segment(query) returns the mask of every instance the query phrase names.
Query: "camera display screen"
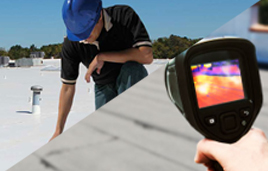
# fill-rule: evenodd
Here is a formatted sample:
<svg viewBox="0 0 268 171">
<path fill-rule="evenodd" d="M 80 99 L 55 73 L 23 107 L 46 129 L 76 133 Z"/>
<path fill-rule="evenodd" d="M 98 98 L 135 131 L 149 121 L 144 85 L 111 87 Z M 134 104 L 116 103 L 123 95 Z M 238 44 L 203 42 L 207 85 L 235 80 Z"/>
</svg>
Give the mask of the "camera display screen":
<svg viewBox="0 0 268 171">
<path fill-rule="evenodd" d="M 245 97 L 239 64 L 238 58 L 233 60 L 227 60 L 208 63 L 199 64 L 191 66 L 192 73 L 196 94 L 199 108 L 202 108 L 211 106 L 225 103 L 240 100 L 245 98 Z"/>
</svg>

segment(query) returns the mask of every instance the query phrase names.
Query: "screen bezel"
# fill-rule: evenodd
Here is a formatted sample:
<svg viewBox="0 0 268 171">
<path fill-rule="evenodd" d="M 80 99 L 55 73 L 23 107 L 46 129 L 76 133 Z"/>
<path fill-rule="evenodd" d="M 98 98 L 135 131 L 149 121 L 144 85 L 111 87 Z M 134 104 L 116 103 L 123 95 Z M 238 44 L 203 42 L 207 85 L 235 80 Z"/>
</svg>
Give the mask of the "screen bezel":
<svg viewBox="0 0 268 171">
<path fill-rule="evenodd" d="M 188 77 L 189 93 L 194 109 L 192 110 L 196 112 L 195 117 L 197 117 L 203 128 L 205 129 L 216 137 L 221 137 L 225 134 L 219 130 L 221 130 L 221 125 L 217 124 L 211 127 L 206 124 L 205 119 L 211 116 L 215 116 L 217 121 L 219 121 L 222 114 L 228 112 L 235 112 L 239 116 L 239 110 L 245 108 L 249 107 L 253 110 L 254 105 L 251 99 L 253 99 L 253 92 L 251 91 L 252 87 L 250 80 L 250 74 L 248 68 L 250 64 L 245 57 L 248 57 L 244 52 L 239 49 L 235 48 L 216 48 L 214 49 L 201 51 L 190 56 L 187 61 L 188 67 Z M 231 60 L 233 59 L 238 59 L 239 61 L 241 77 L 243 85 L 244 95 L 244 99 L 215 105 L 199 109 L 196 93 L 192 74 L 191 65 L 202 63 L 206 63 L 210 62 L 227 60 Z M 196 58 L 202 54 L 214 52 L 218 52 L 220 51 L 233 51 L 240 54 L 237 56 L 232 56 L 228 57 L 224 56 L 213 57 L 213 58 L 209 57 L 201 59 Z M 235 132 L 228 134 L 228 139 L 232 139 L 237 136 Z M 245 120 L 250 121 L 252 117 L 252 115 Z M 238 131 L 243 129 L 241 126 Z M 194 62 L 191 61 L 194 59 Z"/>
</svg>

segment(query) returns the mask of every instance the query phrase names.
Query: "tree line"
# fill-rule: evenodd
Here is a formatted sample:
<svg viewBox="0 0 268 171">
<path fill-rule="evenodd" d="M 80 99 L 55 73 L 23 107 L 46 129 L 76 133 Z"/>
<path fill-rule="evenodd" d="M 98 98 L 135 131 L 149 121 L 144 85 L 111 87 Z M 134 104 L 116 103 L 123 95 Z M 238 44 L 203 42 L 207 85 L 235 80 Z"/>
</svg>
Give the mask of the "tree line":
<svg viewBox="0 0 268 171">
<path fill-rule="evenodd" d="M 167 37 L 161 38 L 156 39 L 158 40 L 153 41 L 153 50 L 154 58 L 157 59 L 170 59 L 175 57 L 190 47 L 196 43 L 201 40 L 201 38 L 197 39 L 190 39 L 186 37 L 182 37 L 174 35 L 170 35 L 170 36 L 168 39 Z"/>
<path fill-rule="evenodd" d="M 201 39 L 190 39 L 186 37 L 182 37 L 174 35 L 170 35 L 170 37 L 163 37 L 153 41 L 153 50 L 154 58 L 157 59 L 170 59 L 178 55 L 190 47 Z M 45 58 L 51 58 L 52 56 L 55 58 L 60 58 L 60 54 L 62 47 L 62 43 L 58 44 L 53 44 L 45 45 L 40 48 L 37 48 L 33 43 L 29 48 L 25 48 L 19 45 L 15 45 L 10 48 L 7 52 L 4 48 L 0 48 L 0 56 L 8 56 L 12 59 L 18 59 L 24 57 L 29 57 L 31 52 L 40 51 L 46 52 L 45 53 Z"/>
<path fill-rule="evenodd" d="M 25 57 L 28 58 L 30 57 L 30 53 L 32 52 L 41 51 L 45 52 L 45 57 L 43 58 L 51 58 L 52 56 L 55 58 L 60 58 L 60 54 L 62 46 L 62 44 L 53 44 L 45 45 L 40 48 L 37 48 L 33 43 L 29 48 L 25 47 L 23 47 L 20 45 L 15 45 L 10 48 L 9 51 L 7 51 L 3 48 L 0 48 L 0 56 L 8 56 L 12 59 L 14 60 Z"/>
</svg>

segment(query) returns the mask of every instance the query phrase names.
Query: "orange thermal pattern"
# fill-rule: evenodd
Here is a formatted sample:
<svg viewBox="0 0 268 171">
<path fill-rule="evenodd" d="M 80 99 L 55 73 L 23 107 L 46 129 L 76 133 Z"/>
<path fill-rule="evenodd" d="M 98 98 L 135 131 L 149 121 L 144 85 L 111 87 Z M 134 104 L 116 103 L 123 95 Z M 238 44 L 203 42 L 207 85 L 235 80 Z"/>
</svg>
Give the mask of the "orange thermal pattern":
<svg viewBox="0 0 268 171">
<path fill-rule="evenodd" d="M 198 101 L 199 108 L 208 107 L 206 106 L 211 106 L 228 102 L 239 100 L 244 98 L 243 85 L 242 86 L 241 76 L 213 76 L 203 75 L 193 76 L 195 88 Z"/>
</svg>

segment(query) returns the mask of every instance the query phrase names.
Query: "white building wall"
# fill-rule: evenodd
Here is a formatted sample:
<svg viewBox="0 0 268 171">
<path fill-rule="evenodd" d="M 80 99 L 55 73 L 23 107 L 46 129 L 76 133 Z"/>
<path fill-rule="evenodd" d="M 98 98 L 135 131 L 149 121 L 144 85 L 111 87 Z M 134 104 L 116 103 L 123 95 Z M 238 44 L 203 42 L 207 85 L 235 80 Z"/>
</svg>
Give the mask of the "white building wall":
<svg viewBox="0 0 268 171">
<path fill-rule="evenodd" d="M 18 67 L 25 67 L 38 66 L 42 65 L 42 59 L 36 58 L 35 59 L 31 58 L 22 58 L 15 61 L 15 66 Z"/>
</svg>

